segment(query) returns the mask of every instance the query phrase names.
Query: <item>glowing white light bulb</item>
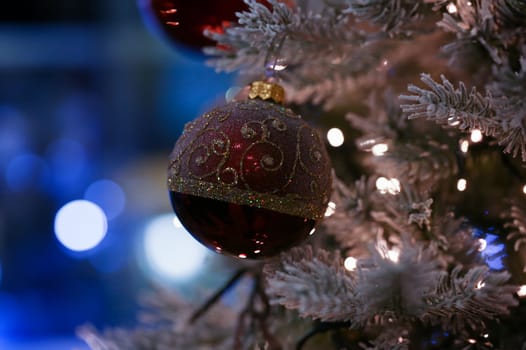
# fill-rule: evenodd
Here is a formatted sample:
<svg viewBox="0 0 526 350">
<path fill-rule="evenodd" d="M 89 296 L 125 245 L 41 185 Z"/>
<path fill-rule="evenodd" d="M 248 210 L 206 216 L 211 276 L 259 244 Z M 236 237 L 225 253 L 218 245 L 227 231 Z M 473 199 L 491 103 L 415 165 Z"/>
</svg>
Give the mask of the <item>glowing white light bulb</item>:
<svg viewBox="0 0 526 350">
<path fill-rule="evenodd" d="M 374 156 L 382 156 L 387 152 L 389 148 L 387 144 L 383 143 L 381 143 L 374 145 L 371 149 L 371 150 Z"/>
<path fill-rule="evenodd" d="M 387 178 L 383 177 L 379 177 L 376 181 L 376 188 L 382 193 L 386 193 L 389 184 L 389 180 Z"/>
<path fill-rule="evenodd" d="M 478 251 L 482 251 L 486 249 L 487 245 L 487 241 L 484 239 L 481 238 L 477 241 L 481 244 L 480 245 L 478 249 Z"/>
<path fill-rule="evenodd" d="M 448 124 L 451 126 L 456 126 L 460 124 L 460 121 L 455 117 L 453 116 L 448 118 Z"/>
<path fill-rule="evenodd" d="M 462 178 L 457 181 L 457 190 L 463 192 L 461 191 L 465 191 L 467 187 L 467 180 L 463 178 Z"/>
<path fill-rule="evenodd" d="M 116 217 L 123 211 L 126 201 L 126 197 L 122 188 L 116 183 L 110 180 L 100 180 L 91 184 L 86 190 L 83 198 L 94 203 L 95 203 L 101 207 L 109 220 L 110 220 Z"/>
<path fill-rule="evenodd" d="M 485 286 L 485 282 L 481 280 L 482 281 L 479 281 L 475 287 L 475 289 L 480 289 L 484 287 Z"/>
<path fill-rule="evenodd" d="M 524 185 L 522 189 L 523 193 L 525 193 L 526 195 L 526 185 Z"/>
<path fill-rule="evenodd" d="M 105 214 L 101 208 L 92 202 L 85 200 L 75 200 L 64 205 L 57 213 L 55 217 L 54 226 L 55 234 L 59 242 L 67 248 L 74 251 L 84 251 L 92 249 L 100 243 L 106 235 L 107 229 L 107 219 Z"/>
<path fill-rule="evenodd" d="M 357 259 L 353 257 L 347 257 L 344 262 L 344 266 L 346 270 L 350 271 L 354 271 L 357 267 Z"/>
<path fill-rule="evenodd" d="M 399 260 L 400 253 L 400 249 L 396 247 L 393 247 L 393 248 L 387 251 L 387 255 L 386 257 L 390 260 L 394 262 L 398 262 Z"/>
<path fill-rule="evenodd" d="M 384 177 L 379 177 L 376 182 L 376 187 L 379 192 L 383 194 L 388 193 L 394 195 L 400 193 L 401 189 L 400 183 L 398 179 L 394 178 L 388 179 Z"/>
<path fill-rule="evenodd" d="M 329 202 L 325 213 L 324 216 L 327 217 L 328 217 L 334 214 L 336 206 L 337 205 L 333 202 Z"/>
<path fill-rule="evenodd" d="M 517 294 L 519 297 L 523 297 L 526 296 L 526 285 L 521 285 L 518 290 L 517 293 Z"/>
<path fill-rule="evenodd" d="M 446 7 L 446 8 L 448 12 L 448 13 L 452 14 L 457 12 L 457 8 L 455 4 L 453 3 L 449 3 Z"/>
<path fill-rule="evenodd" d="M 472 142 L 477 143 L 481 141 L 482 141 L 483 137 L 481 130 L 477 129 L 473 129 L 471 132 L 471 134 L 470 138 Z"/>
<path fill-rule="evenodd" d="M 468 152 L 469 148 L 469 141 L 465 140 L 462 140 L 460 143 L 460 148 L 461 152 L 466 153 Z"/>
<path fill-rule="evenodd" d="M 390 181 L 390 185 L 388 189 L 388 192 L 393 195 L 396 194 L 400 193 L 401 189 L 400 183 L 398 179 L 394 178 L 391 178 Z"/>
<path fill-rule="evenodd" d="M 330 145 L 334 147 L 340 147 L 344 142 L 344 136 L 342 131 L 338 128 L 332 128 L 328 130 L 327 135 L 327 139 Z"/>
<path fill-rule="evenodd" d="M 200 244 L 186 231 L 178 219 L 172 214 L 163 214 L 152 219 L 147 225 L 144 232 L 144 248 L 147 262 L 153 271 L 161 277 L 176 280 L 186 279 L 196 274 L 199 270 L 203 263 L 208 251 L 205 247 Z"/>
</svg>

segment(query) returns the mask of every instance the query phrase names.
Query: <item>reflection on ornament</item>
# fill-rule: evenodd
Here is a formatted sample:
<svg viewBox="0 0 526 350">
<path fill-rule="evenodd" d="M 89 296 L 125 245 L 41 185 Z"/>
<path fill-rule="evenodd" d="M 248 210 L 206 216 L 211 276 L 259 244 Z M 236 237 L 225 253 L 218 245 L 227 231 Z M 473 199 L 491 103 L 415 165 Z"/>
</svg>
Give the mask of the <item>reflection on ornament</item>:
<svg viewBox="0 0 526 350">
<path fill-rule="evenodd" d="M 331 168 L 328 155 L 318 133 L 289 109 L 272 102 L 263 101 L 262 98 L 281 99 L 281 87 L 259 81 L 251 92 L 253 100 L 233 101 L 212 110 L 186 125 L 183 134 L 176 143 L 171 158 L 168 180 L 173 208 L 183 224 L 195 238 L 214 251 L 244 258 L 254 258 L 271 256 L 291 247 L 307 237 L 326 211 L 331 189 Z"/>
</svg>

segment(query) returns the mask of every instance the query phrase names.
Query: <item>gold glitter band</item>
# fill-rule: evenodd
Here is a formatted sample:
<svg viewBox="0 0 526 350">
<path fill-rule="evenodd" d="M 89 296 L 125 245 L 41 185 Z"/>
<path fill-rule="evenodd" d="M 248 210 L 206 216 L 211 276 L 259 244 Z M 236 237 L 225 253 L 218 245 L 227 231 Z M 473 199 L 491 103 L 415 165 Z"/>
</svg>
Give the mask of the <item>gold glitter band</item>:
<svg viewBox="0 0 526 350">
<path fill-rule="evenodd" d="M 250 88 L 249 95 L 248 95 L 250 99 L 260 98 L 263 100 L 271 100 L 276 103 L 283 104 L 285 99 L 285 95 L 283 87 L 277 84 L 261 81 L 255 81 L 251 83 Z"/>
<path fill-rule="evenodd" d="M 315 220 L 319 220 L 323 218 L 324 210 L 320 215 L 320 209 L 305 199 L 290 195 L 283 196 L 279 196 L 267 193 L 262 193 L 250 190 L 245 190 L 220 184 L 191 179 L 187 179 L 173 175 L 168 178 L 168 186 L 169 190 L 180 193 L 230 202 L 235 204 L 252 206 L 260 208 L 272 210 L 282 213 L 306 218 Z"/>
</svg>

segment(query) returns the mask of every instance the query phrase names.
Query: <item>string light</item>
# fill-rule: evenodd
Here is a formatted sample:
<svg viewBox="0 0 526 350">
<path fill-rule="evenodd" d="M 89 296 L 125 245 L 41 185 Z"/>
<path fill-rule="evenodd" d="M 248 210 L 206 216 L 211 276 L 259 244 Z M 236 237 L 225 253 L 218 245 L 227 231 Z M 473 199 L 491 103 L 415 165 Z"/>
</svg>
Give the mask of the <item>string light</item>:
<svg viewBox="0 0 526 350">
<path fill-rule="evenodd" d="M 92 202 L 85 200 L 76 200 L 68 203 L 61 208 L 55 216 L 54 227 L 56 237 L 61 244 L 72 251 L 86 251 L 94 248 L 102 241 L 106 234 L 107 230 L 107 217 L 101 208 Z"/>
<path fill-rule="evenodd" d="M 171 214 L 162 214 L 151 219 L 146 226 L 143 235 L 143 248 L 145 253 L 146 261 L 152 272 L 164 280 L 174 281 L 179 280 L 184 280 L 196 275 L 199 272 L 208 253 L 207 249 L 198 243 L 186 230 L 182 225 L 178 218 Z"/>
<path fill-rule="evenodd" d="M 467 180 L 463 178 L 462 178 L 457 181 L 457 190 L 461 192 L 466 190 L 467 186 Z"/>
<path fill-rule="evenodd" d="M 462 140 L 460 143 L 460 148 L 461 152 L 466 153 L 468 152 L 469 148 L 469 141 L 465 140 Z"/>
<path fill-rule="evenodd" d="M 517 294 L 519 297 L 523 297 L 526 296 L 526 285 L 521 285 L 518 290 L 517 293 Z"/>
<path fill-rule="evenodd" d="M 381 143 L 374 145 L 371 149 L 371 150 L 374 156 L 382 156 L 387 152 L 389 148 L 387 144 L 383 143 Z"/>
<path fill-rule="evenodd" d="M 390 194 L 395 195 L 401 192 L 401 186 L 399 180 L 395 178 L 388 179 L 384 177 L 379 177 L 376 181 L 376 187 L 379 192 L 383 194 L 389 193 Z"/>
<path fill-rule="evenodd" d="M 475 287 L 475 289 L 478 289 L 476 290 L 483 288 L 485 286 L 485 282 L 481 280 L 482 281 L 479 281 Z"/>
<path fill-rule="evenodd" d="M 328 130 L 327 135 L 327 139 L 329 143 L 332 147 L 340 147 L 344 142 L 344 135 L 342 131 L 338 128 L 332 128 Z"/>
<path fill-rule="evenodd" d="M 387 254 L 386 258 L 387 258 L 395 263 L 399 261 L 400 251 L 400 249 L 396 247 L 393 247 L 393 248 L 387 251 Z"/>
<path fill-rule="evenodd" d="M 449 117 L 448 120 L 448 124 L 451 126 L 456 126 L 460 124 L 460 122 L 457 118 L 453 116 L 454 117 Z"/>
<path fill-rule="evenodd" d="M 481 130 L 477 129 L 473 129 L 471 132 L 471 136 L 470 137 L 472 142 L 477 143 L 481 141 L 482 141 L 483 137 Z"/>
<path fill-rule="evenodd" d="M 325 213 L 324 216 L 327 217 L 331 216 L 333 215 L 335 211 L 336 205 L 334 202 L 329 202 Z"/>
<path fill-rule="evenodd" d="M 347 257 L 344 262 L 344 266 L 346 270 L 351 271 L 352 271 L 356 270 L 358 261 L 356 258 L 352 257 Z"/>
<path fill-rule="evenodd" d="M 478 251 L 482 251 L 486 249 L 487 245 L 487 241 L 485 239 L 481 238 L 477 241 L 481 244 L 480 245 L 478 249 Z"/>
<path fill-rule="evenodd" d="M 457 13 L 457 8 L 455 4 L 453 3 L 449 3 L 446 7 L 447 10 L 450 14 Z"/>
</svg>

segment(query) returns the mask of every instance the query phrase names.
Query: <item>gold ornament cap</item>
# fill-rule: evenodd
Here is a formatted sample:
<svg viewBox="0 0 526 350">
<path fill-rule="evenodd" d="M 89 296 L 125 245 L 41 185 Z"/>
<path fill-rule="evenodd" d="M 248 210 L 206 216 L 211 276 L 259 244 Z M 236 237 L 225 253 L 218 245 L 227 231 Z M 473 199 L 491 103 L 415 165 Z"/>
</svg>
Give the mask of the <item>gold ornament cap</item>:
<svg viewBox="0 0 526 350">
<path fill-rule="evenodd" d="M 248 96 L 250 99 L 254 99 L 259 98 L 263 100 L 270 100 L 276 103 L 280 104 L 284 104 L 285 100 L 285 92 L 283 87 L 278 84 L 272 82 L 260 81 L 255 81 L 250 84 L 250 88 Z"/>
</svg>

